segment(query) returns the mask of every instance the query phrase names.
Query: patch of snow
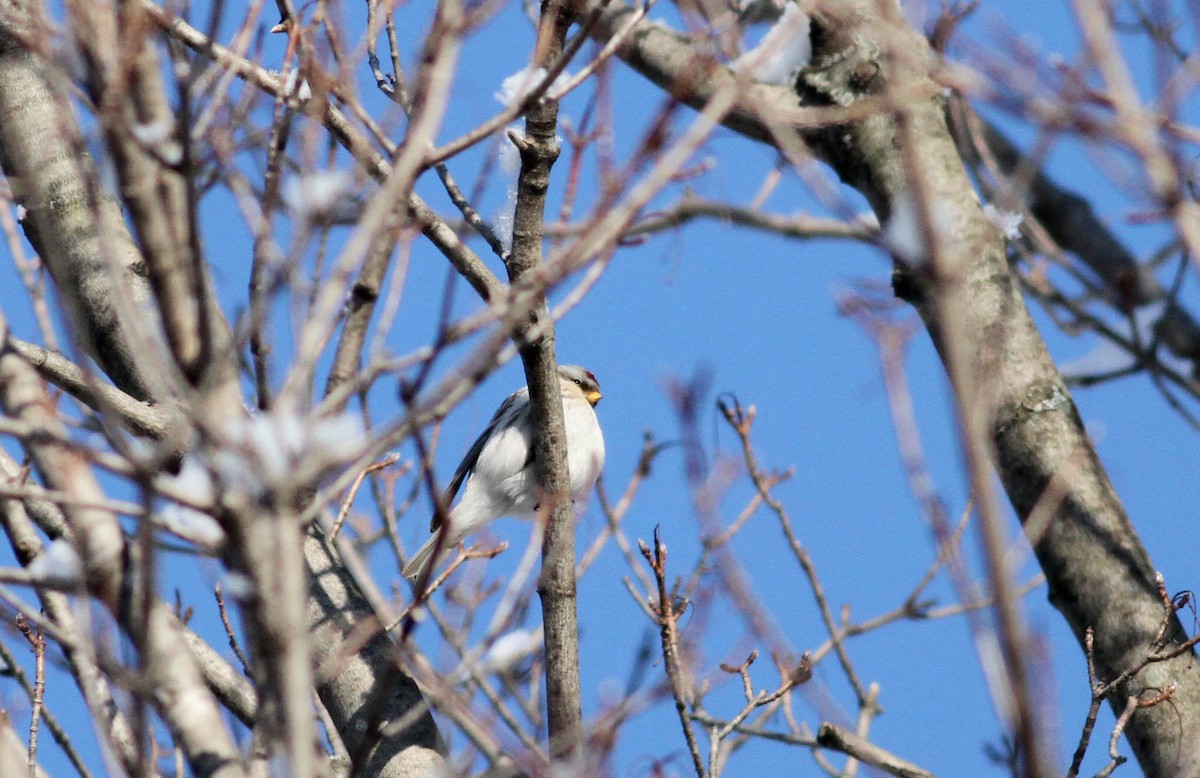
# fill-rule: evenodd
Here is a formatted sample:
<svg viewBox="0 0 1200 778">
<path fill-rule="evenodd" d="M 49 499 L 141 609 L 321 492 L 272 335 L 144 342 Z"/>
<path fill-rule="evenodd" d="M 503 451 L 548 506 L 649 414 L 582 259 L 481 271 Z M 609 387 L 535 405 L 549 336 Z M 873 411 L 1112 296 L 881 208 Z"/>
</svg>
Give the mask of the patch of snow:
<svg viewBox="0 0 1200 778">
<path fill-rule="evenodd" d="M 494 95 L 495 99 L 501 104 L 507 107 L 515 107 L 535 88 L 544 81 L 548 74 L 545 68 L 528 66 L 527 67 L 505 78 L 502 82 L 500 88 Z M 566 84 L 570 79 L 570 75 L 565 69 L 554 80 L 547 91 L 552 91 Z"/>
<path fill-rule="evenodd" d="M 931 249 L 927 242 L 925 231 L 922 227 L 917 202 L 905 193 L 893 200 L 893 210 L 883 227 L 881 237 L 884 244 L 898 259 L 913 268 L 923 267 L 930 261 Z M 939 244 L 953 234 L 956 208 L 947 202 L 936 202 L 930 203 L 929 229 L 935 242 Z"/>
<path fill-rule="evenodd" d="M 306 79 L 300 81 L 297 87 L 297 81 L 299 78 L 299 68 L 293 68 L 285 74 L 278 71 L 271 71 L 272 75 L 280 79 L 282 83 L 283 89 L 286 95 L 294 97 L 302 101 L 310 99 L 312 95 L 310 87 Z"/>
<path fill-rule="evenodd" d="M 516 629 L 498 638 L 483 656 L 482 665 L 486 672 L 501 672 L 540 648 L 542 643 L 540 636 L 523 629 Z"/>
<path fill-rule="evenodd" d="M 254 592 L 254 584 L 246 574 L 228 571 L 221 582 L 221 586 L 224 593 L 238 600 L 247 600 Z"/>
<path fill-rule="evenodd" d="M 1023 220 L 1023 214 L 1002 210 L 987 202 L 983 207 L 984 215 L 995 227 L 1001 231 L 1007 240 L 1015 240 L 1020 237 L 1020 226 Z"/>
<path fill-rule="evenodd" d="M 83 564 L 72 544 L 65 539 L 59 538 L 50 543 L 41 554 L 34 558 L 28 565 L 26 569 L 33 578 L 60 586 L 67 587 L 77 586 L 82 582 Z"/>
<path fill-rule="evenodd" d="M 915 266 L 923 265 L 927 262 L 929 253 L 914 201 L 909 196 L 899 196 L 893 203 L 893 209 L 882 230 L 882 239 L 889 251 L 906 263 Z"/>
<path fill-rule="evenodd" d="M 290 178 L 284 185 L 282 196 L 285 205 L 298 217 L 304 218 L 331 213 L 351 188 L 354 182 L 352 174 L 346 170 L 321 170 Z"/>
<path fill-rule="evenodd" d="M 809 64 L 812 55 L 809 18 L 794 2 L 787 2 L 779 18 L 764 36 L 759 45 L 737 57 L 730 65 L 732 70 L 764 83 L 790 86 L 799 70 Z"/>
<path fill-rule="evenodd" d="M 191 508 L 172 503 L 164 507 L 158 514 L 159 521 L 163 528 L 188 541 L 209 549 L 217 549 L 223 544 L 226 536 L 219 524 L 209 515 Z"/>
<path fill-rule="evenodd" d="M 364 437 L 361 420 L 351 413 L 326 418 L 274 412 L 260 414 L 232 421 L 226 425 L 225 432 L 229 445 L 219 449 L 210 458 L 213 471 L 226 488 L 239 489 L 252 494 L 263 494 L 276 484 L 287 483 L 302 462 L 311 469 L 333 466 L 353 456 L 360 450 Z"/>
<path fill-rule="evenodd" d="M 1066 378 L 1081 378 L 1114 373 L 1134 368 L 1138 358 L 1110 338 L 1101 337 L 1095 347 L 1083 356 L 1059 365 L 1059 372 Z M 1153 342 L 1156 328 L 1166 312 L 1168 304 L 1166 300 L 1157 300 L 1134 309 L 1132 313 L 1132 326 L 1128 318 L 1109 323 L 1110 328 L 1123 338 L 1147 347 Z M 1160 344 L 1156 354 L 1157 359 L 1169 368 L 1186 376 L 1191 375 L 1193 367 L 1190 360 L 1177 357 Z"/>
</svg>

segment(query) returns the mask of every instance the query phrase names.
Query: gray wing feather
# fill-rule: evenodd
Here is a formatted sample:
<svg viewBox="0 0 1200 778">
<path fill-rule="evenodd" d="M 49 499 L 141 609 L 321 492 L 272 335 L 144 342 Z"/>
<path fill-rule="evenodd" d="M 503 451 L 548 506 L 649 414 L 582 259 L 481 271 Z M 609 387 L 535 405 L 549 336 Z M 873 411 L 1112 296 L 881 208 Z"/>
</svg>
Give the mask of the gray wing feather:
<svg viewBox="0 0 1200 778">
<path fill-rule="evenodd" d="M 518 398 L 517 392 L 507 398 L 496 411 L 489 423 L 468 450 L 443 494 L 443 504 L 449 508 L 466 478 L 477 462 L 483 448 L 495 429 L 499 421 L 511 408 Z M 430 532 L 436 532 L 441 525 L 439 513 L 435 512 L 430 523 Z"/>
</svg>

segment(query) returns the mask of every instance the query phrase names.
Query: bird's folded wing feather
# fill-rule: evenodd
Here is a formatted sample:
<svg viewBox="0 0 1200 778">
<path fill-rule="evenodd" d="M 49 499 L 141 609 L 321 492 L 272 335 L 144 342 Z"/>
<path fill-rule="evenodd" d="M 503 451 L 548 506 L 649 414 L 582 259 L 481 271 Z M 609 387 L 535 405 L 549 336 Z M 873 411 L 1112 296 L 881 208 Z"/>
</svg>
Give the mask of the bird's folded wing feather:
<svg viewBox="0 0 1200 778">
<path fill-rule="evenodd" d="M 443 494 L 442 504 L 448 508 L 452 503 L 467 476 L 474 468 L 482 450 L 501 420 L 518 400 L 519 393 L 513 393 L 499 407 L 487 426 L 470 447 L 462 460 Z M 440 512 L 435 511 L 430 523 L 430 531 L 435 533 L 441 525 Z"/>
</svg>

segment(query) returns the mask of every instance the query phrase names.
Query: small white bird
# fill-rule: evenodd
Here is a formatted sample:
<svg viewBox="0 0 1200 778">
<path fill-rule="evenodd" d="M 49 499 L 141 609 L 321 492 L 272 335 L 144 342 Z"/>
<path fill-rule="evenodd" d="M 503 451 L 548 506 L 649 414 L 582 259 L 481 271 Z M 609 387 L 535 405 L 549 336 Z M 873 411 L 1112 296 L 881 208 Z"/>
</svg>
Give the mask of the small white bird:
<svg viewBox="0 0 1200 778">
<path fill-rule="evenodd" d="M 483 432 L 467 452 L 446 490 L 444 498 L 446 505 L 451 502 L 466 478 L 466 484 L 462 498 L 449 514 L 447 527 L 442 529 L 436 513 L 431 523 L 432 535 L 403 567 L 403 576 L 412 580 L 420 579 L 429 567 L 434 567 L 450 554 L 462 539 L 501 515 L 533 519 L 537 513 L 531 405 L 527 386 L 509 396 L 500 406 Z M 576 501 L 585 496 L 602 470 L 605 459 L 605 445 L 594 407 L 602 397 L 597 380 L 591 372 L 577 365 L 565 365 L 558 368 L 565 425 L 571 500 Z M 434 560 L 434 548 L 440 550 Z"/>
</svg>

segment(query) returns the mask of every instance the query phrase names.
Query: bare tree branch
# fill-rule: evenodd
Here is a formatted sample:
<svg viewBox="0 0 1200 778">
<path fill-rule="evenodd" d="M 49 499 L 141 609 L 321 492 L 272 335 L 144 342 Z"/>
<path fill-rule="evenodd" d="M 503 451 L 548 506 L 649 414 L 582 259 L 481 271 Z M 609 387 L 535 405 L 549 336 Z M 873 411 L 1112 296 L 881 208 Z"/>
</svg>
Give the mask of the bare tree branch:
<svg viewBox="0 0 1200 778">
<path fill-rule="evenodd" d="M 900 776 L 904 778 L 933 778 L 933 774 L 884 750 L 853 733 L 829 723 L 823 723 L 817 735 L 817 743 L 823 747 L 845 753 L 890 775 Z"/>
<path fill-rule="evenodd" d="M 543 564 L 537 587 L 542 604 L 547 675 L 546 703 L 551 756 L 559 759 L 579 754 L 583 739 L 579 663 L 578 622 L 575 569 L 574 514 L 570 496 L 571 477 L 567 465 L 566 437 L 554 334 L 544 297 L 534 304 L 527 319 L 516 326 L 513 334 L 520 348 L 530 394 L 537 487 L 541 495 L 540 516 L 544 517 Z M 524 136 L 510 135 L 522 156 L 513 223 L 512 251 L 505 261 L 511 285 L 532 279 L 541 266 L 545 200 L 550 181 L 550 170 L 560 151 L 556 138 L 558 106 L 556 100 L 543 100 L 527 113 Z M 564 39 L 574 17 L 567 4 L 558 0 L 546 0 L 538 28 L 537 65 L 548 68 L 562 56 Z"/>
<path fill-rule="evenodd" d="M 88 590 L 120 621 L 129 636 L 138 636 L 143 652 L 143 668 L 158 691 L 154 698 L 161 715 L 180 739 L 193 770 L 203 776 L 241 776 L 240 755 L 169 612 L 150 592 L 122 591 L 131 584 L 124 569 L 125 542 L 117 518 L 103 509 L 66 506 L 63 511 L 74 536 L 74 544 L 83 562 L 84 580 Z M 8 414 L 52 431 L 61 428 L 42 390 L 35 372 L 8 344 L 7 322 L 0 318 L 0 405 Z M 45 483 L 92 501 L 104 495 L 85 461 L 72 449 L 52 440 L 28 444 L 30 457 Z"/>
<path fill-rule="evenodd" d="M 958 390 L 969 443 L 976 423 L 990 427 L 996 465 L 1018 515 L 1027 518 L 1058 473 L 1071 469 L 1070 487 L 1044 532 L 1031 539 L 1048 581 L 1052 597 L 1081 641 L 1086 626 L 1097 628 L 1097 659 L 1106 674 L 1119 672 L 1157 629 L 1152 567 L 1083 431 L 1079 418 L 1012 281 L 996 229 L 984 217 L 960 163 L 931 84 L 921 87 L 925 42 L 863 3 L 835 10 L 822 5 L 813 66 L 803 75 L 807 98 L 838 106 L 878 106 L 881 98 L 902 109 L 896 122 L 880 111 L 871 120 L 845 124 L 838 133 L 808 135 L 824 158 L 867 197 L 885 224 L 905 199 L 954 207 L 955 242 L 934 242 L 930 248 L 940 253 L 934 276 L 899 267 L 897 291 L 915 302 L 941 351 Z M 719 69 L 698 82 L 690 73 L 696 57 L 682 40 L 645 21 L 618 54 L 656 83 L 675 85 L 683 100 L 698 106 L 720 81 Z M 1200 766 L 1200 749 L 1178 739 L 1191 725 L 1163 706 L 1134 717 L 1126 731 L 1147 774 L 1166 775 Z M 764 107 L 730 116 L 729 126 L 759 140 L 773 137 L 761 117 L 805 127 L 774 106 L 786 104 L 788 89 L 744 95 Z M 1158 666 L 1131 683 L 1131 690 L 1165 685 L 1167 679 L 1190 678 L 1180 689 L 1200 702 L 1200 672 L 1194 660 L 1182 656 L 1172 668 Z M 928 192 L 913 189 L 910 160 L 946 160 L 946 165 L 924 169 Z M 1007 651 L 1010 672 L 1024 665 L 1015 620 L 1001 632 L 1014 638 Z M 601 37 L 630 11 L 616 3 L 608 5 Z M 1027 737 L 1038 737 L 1028 706 L 1016 720 Z M 857 54 L 856 42 L 871 41 L 877 56 Z M 899 68 L 911 68 L 896 92 L 889 91 Z M 986 485 L 985 470 L 976 469 L 976 486 Z M 962 380 L 970 375 L 987 377 L 985 382 Z M 1008 587 L 997 579 L 997 594 Z"/>
<path fill-rule="evenodd" d="M 118 204 L 99 190 L 91 160 L 84 151 L 83 139 L 73 129 L 72 114 L 59 89 L 37 64 L 37 54 L 25 48 L 9 26 L 7 8 L 0 24 L 0 113 L 7 118 L 0 125 L 0 164 L 28 214 L 23 223 L 28 237 L 59 284 L 80 345 L 99 363 L 118 387 L 139 400 L 159 395 L 152 356 L 156 351 L 131 340 L 127 330 L 132 306 L 149 298 L 144 263 L 125 226 Z"/>
</svg>

